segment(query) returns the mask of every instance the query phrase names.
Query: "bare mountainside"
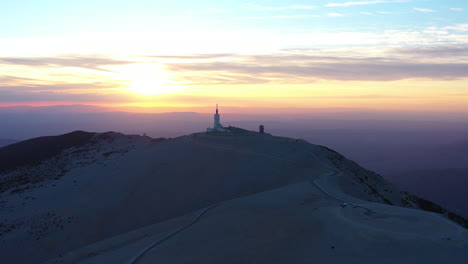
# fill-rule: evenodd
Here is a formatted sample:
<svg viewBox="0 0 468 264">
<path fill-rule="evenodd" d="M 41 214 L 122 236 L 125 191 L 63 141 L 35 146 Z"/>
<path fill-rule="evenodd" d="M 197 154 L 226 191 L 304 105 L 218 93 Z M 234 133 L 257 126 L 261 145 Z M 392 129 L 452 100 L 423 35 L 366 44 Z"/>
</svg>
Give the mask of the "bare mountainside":
<svg viewBox="0 0 468 264">
<path fill-rule="evenodd" d="M 21 143 L 0 150 L 3 157 L 14 156 L 8 164 L 2 163 L 0 205 L 0 258 L 8 263 L 263 263 L 309 263 L 315 260 L 324 263 L 439 263 L 443 260 L 453 263 L 462 263 L 468 259 L 468 233 L 462 226 L 468 227 L 466 220 L 430 202 L 400 191 L 376 174 L 365 169 L 326 147 L 311 144 L 303 140 L 279 137 L 232 128 L 230 133 L 199 133 L 172 139 L 156 139 L 112 133 L 99 134 L 80 132 Z M 21 159 L 21 149 L 34 149 L 34 155 L 24 152 L 26 159 Z M 68 145 L 62 141 L 67 137 L 74 141 Z"/>
</svg>

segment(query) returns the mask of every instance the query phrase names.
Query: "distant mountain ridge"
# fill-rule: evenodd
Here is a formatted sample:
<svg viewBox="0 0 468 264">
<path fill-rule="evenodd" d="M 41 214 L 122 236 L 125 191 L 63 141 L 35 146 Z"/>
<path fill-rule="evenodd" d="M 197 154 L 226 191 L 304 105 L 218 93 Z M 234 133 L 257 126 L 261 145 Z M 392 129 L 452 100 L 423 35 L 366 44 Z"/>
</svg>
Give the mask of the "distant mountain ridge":
<svg viewBox="0 0 468 264">
<path fill-rule="evenodd" d="M 89 142 L 96 133 L 92 133 L 81 131 L 77 131 L 58 136 L 53 136 L 36 138 L 12 144 L 6 147 L 0 148 L 0 159 L 2 162 L 0 165 L 0 173 L 29 164 L 39 163 L 44 160 L 60 154 L 64 150 L 69 148 L 81 146 Z"/>
<path fill-rule="evenodd" d="M 0 148 L 5 146 L 13 144 L 19 142 L 19 140 L 5 139 L 0 139 Z"/>
<path fill-rule="evenodd" d="M 233 128 L 231 133 L 197 133 L 172 139 L 154 139 L 143 136 L 114 133 L 93 133 L 78 131 L 60 136 L 33 139 L 0 149 L 1 157 L 9 158 L 9 163 L 1 163 L 0 183 L 0 255 L 9 263 L 40 263 L 60 255 L 53 263 L 78 263 L 89 259 L 97 263 L 124 263 L 128 261 L 92 260 L 108 251 L 112 259 L 121 254 L 112 252 L 129 243 L 127 232 L 157 224 L 157 235 L 145 231 L 130 241 L 147 241 L 140 247 L 129 250 L 135 254 L 148 244 L 147 237 L 164 235 L 179 227 L 171 221 L 190 216 L 194 211 L 217 204 L 225 211 L 219 217 L 232 214 L 240 220 L 259 212 L 258 229 L 275 221 L 269 215 L 278 210 L 291 210 L 285 216 L 298 217 L 285 222 L 284 232 L 276 235 L 290 237 L 279 244 L 294 241 L 301 230 L 287 231 L 294 226 L 306 231 L 314 219 L 323 219 L 319 227 L 333 218 L 348 236 L 357 232 L 347 226 L 347 221 L 354 221 L 352 226 L 373 226 L 373 229 L 358 232 L 364 240 L 377 234 L 372 231 L 376 229 L 397 244 L 399 234 L 409 233 L 412 239 L 421 239 L 430 255 L 434 247 L 442 247 L 441 252 L 448 258 L 468 257 L 464 252 L 453 247 L 452 240 L 468 245 L 468 236 L 463 228 L 448 219 L 468 228 L 467 220 L 428 201 L 398 190 L 379 175 L 364 169 L 333 150 L 298 139 L 279 137 Z M 249 233 L 239 230 L 228 237 L 220 238 L 211 233 L 205 235 L 215 241 L 237 241 L 231 248 L 242 251 L 243 246 L 258 247 L 250 239 L 238 241 L 238 236 L 248 237 Z M 248 200 L 249 213 L 244 213 L 244 205 L 230 212 L 231 204 L 236 204 L 243 197 Z M 214 221 L 231 229 L 237 227 L 228 221 L 229 217 Z M 258 234 L 262 240 L 270 241 L 272 232 Z M 118 245 L 105 239 L 124 236 Z M 302 245 L 307 245 L 316 236 L 306 236 Z M 402 230 L 392 231 L 390 226 L 397 224 Z M 367 247 L 382 245 L 372 241 Z M 414 209 L 421 209 L 443 215 L 437 215 Z M 324 212 L 316 217 L 311 216 L 315 212 Z M 298 198 L 298 204 L 288 204 Z M 192 241 L 193 236 L 180 242 Z M 158 260 L 161 264 L 174 262 Z M 323 235 L 339 234 L 334 231 Z M 294 249 L 283 252 L 292 254 Z M 262 192 L 270 199 L 262 198 Z M 28 254 L 24 254 L 24 248 L 28 248 Z M 446 252 L 458 252 L 452 256 Z M 222 254 L 221 259 L 230 259 Z M 437 243 L 431 242 L 438 236 Z M 218 215 L 208 213 L 207 217 Z M 277 201 L 272 204 L 266 201 Z"/>
<path fill-rule="evenodd" d="M 466 191 L 466 186 L 468 186 L 468 169 L 460 168 L 449 168 L 445 169 L 437 168 L 427 169 L 415 170 L 399 174 L 391 175 L 391 180 L 402 189 L 409 191 L 417 195 L 438 203 L 449 209 L 462 215 L 468 218 L 468 194 Z"/>
</svg>

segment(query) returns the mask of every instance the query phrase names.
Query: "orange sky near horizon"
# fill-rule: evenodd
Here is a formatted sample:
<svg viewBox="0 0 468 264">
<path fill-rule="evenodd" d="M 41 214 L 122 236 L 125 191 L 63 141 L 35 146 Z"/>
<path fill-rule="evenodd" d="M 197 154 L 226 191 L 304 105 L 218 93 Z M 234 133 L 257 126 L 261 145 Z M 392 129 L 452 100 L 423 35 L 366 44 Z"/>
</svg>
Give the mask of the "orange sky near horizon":
<svg viewBox="0 0 468 264">
<path fill-rule="evenodd" d="M 73 84 L 64 89 L 54 83 L 62 83 L 65 88 L 70 81 L 68 77 L 55 79 L 50 85 L 47 81 L 35 83 L 30 80 L 15 85 L 31 86 L 26 90 L 35 100 L 27 100 L 27 96 L 23 96 L 24 101 L 0 102 L 0 107 L 28 105 L 33 106 L 72 105 L 79 104 L 84 105 L 101 106 L 108 109 L 135 112 L 173 112 L 177 111 L 210 112 L 213 105 L 217 103 L 236 112 L 243 112 L 239 109 L 267 108 L 274 113 L 274 109 L 282 109 L 286 108 L 303 109 L 351 108 L 384 111 L 415 111 L 468 112 L 468 93 L 464 91 L 468 85 L 468 79 L 448 80 L 410 79 L 387 81 L 360 81 L 320 80 L 302 81 L 298 83 L 286 80 L 277 83 L 273 82 L 254 84 L 220 84 L 200 85 L 184 84 L 178 78 L 177 74 L 171 73 L 172 80 L 168 81 L 160 78 L 168 73 L 154 74 L 150 72 L 141 74 L 136 74 L 130 73 L 112 73 L 112 78 L 101 76 L 99 80 L 100 84 L 93 83 Z M 115 76 L 122 77 L 122 80 L 111 79 Z M 217 72 L 211 72 L 211 76 L 216 76 Z M 87 84 L 92 87 L 86 89 Z M 68 98 L 72 100 L 60 100 Z M 111 87 L 116 84 L 116 88 Z"/>
</svg>

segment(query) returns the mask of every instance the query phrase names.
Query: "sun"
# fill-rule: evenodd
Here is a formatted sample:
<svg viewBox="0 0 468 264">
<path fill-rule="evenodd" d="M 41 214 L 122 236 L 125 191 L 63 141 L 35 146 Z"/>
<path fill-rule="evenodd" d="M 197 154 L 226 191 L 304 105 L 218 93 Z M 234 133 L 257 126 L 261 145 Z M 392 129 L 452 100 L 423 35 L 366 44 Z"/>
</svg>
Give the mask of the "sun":
<svg viewBox="0 0 468 264">
<path fill-rule="evenodd" d="M 129 87 L 127 88 L 132 92 L 137 93 L 143 95 L 153 95 L 173 93 L 181 91 L 180 87 L 174 84 L 171 84 L 167 74 L 162 66 L 146 63 L 148 64 L 137 64 L 129 66 L 128 68 L 124 70 L 125 79 L 128 80 Z"/>
<path fill-rule="evenodd" d="M 164 86 L 164 82 L 157 78 L 149 76 L 138 76 L 138 77 L 131 81 L 131 85 L 130 90 L 137 93 L 145 95 L 154 95 L 167 92 L 163 87 Z"/>
</svg>

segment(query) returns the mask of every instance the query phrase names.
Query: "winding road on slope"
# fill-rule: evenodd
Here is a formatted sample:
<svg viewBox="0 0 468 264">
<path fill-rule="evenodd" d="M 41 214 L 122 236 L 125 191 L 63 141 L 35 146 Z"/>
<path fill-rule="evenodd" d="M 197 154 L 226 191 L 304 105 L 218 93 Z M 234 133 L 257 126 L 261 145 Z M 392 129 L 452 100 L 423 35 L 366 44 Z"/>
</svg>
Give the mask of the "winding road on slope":
<svg viewBox="0 0 468 264">
<path fill-rule="evenodd" d="M 192 226 L 199 221 L 202 216 L 212 209 L 221 205 L 223 203 L 219 203 L 208 207 L 202 210 L 191 222 L 168 234 L 162 238 L 154 242 L 142 250 L 126 263 L 129 264 L 137 264 L 144 256 L 148 252 L 160 244 L 167 240 L 186 229 Z M 327 196 L 342 203 L 345 203 L 357 207 L 362 208 L 366 210 L 375 213 L 369 209 L 356 204 L 351 203 L 338 198 L 331 194 L 320 186 L 314 179 L 309 182 L 313 185 L 326 196 Z M 324 163 L 312 152 L 313 157 L 321 164 L 331 172 L 325 176 L 330 177 L 339 174 L 341 172 L 331 167 Z"/>
<path fill-rule="evenodd" d="M 327 191 L 317 183 L 317 180 L 312 180 L 309 182 L 313 185 L 323 193 L 327 196 L 344 204 L 348 204 L 358 208 L 361 208 L 371 213 L 377 213 L 370 209 L 357 204 L 346 201 L 337 197 L 333 195 L 329 192 Z M 331 177 L 342 173 L 343 172 L 339 171 L 325 163 L 318 158 L 315 153 L 311 153 L 314 158 L 327 169 L 329 170 L 329 174 L 324 176 L 327 177 Z"/>
<path fill-rule="evenodd" d="M 175 235 L 188 228 L 198 222 L 200 218 L 210 210 L 221 205 L 221 203 L 219 203 L 208 207 L 204 209 L 189 223 L 172 232 L 160 239 L 151 244 L 147 247 L 145 248 L 132 258 L 127 264 L 134 264 L 138 263 L 139 259 L 140 261 L 144 255 L 152 249 Z"/>
<path fill-rule="evenodd" d="M 154 248 L 158 245 L 169 239 L 175 235 L 192 226 L 199 221 L 202 216 L 212 209 L 221 205 L 223 203 L 219 203 L 208 207 L 204 209 L 189 223 L 172 232 L 160 239 L 154 242 L 142 250 L 126 263 L 129 264 L 137 264 L 144 256 L 148 252 Z M 334 196 L 320 186 L 314 179 L 309 182 L 316 187 L 320 191 L 325 195 L 329 197 L 342 203 L 344 203 L 367 210 L 372 212 L 370 209 L 348 202 L 338 198 Z M 333 176 L 341 172 L 329 166 L 318 159 L 315 154 L 313 154 L 314 158 L 321 164 L 331 172 L 326 176 L 328 177 Z"/>
<path fill-rule="evenodd" d="M 188 228 L 192 226 L 196 223 L 209 211 L 223 204 L 219 203 L 208 207 L 202 210 L 191 222 L 168 234 L 162 238 L 156 241 L 143 249 L 131 259 L 126 264 L 137 264 L 144 256 L 147 253 L 158 245 L 169 239 L 179 233 Z M 337 197 L 326 190 L 318 184 L 316 179 L 311 179 L 310 183 L 326 196 L 341 203 L 344 205 L 350 205 L 356 208 L 360 208 L 365 210 L 370 213 L 375 214 L 376 212 L 368 208 L 361 205 L 346 201 Z M 319 175 L 319 177 L 332 177 L 342 173 L 342 172 L 330 166 L 322 161 L 317 157 L 315 153 L 311 153 L 315 159 L 327 169 L 329 173 L 325 175 Z M 455 225 L 455 224 L 448 220 L 444 218 L 445 222 L 450 222 L 450 224 Z M 463 233 L 459 228 L 459 234 L 460 238 L 463 234 Z"/>
<path fill-rule="evenodd" d="M 378 213 L 368 208 L 358 204 L 352 203 L 348 201 L 345 201 L 333 195 L 318 184 L 316 180 L 312 180 L 309 182 L 313 185 L 323 193 L 327 196 L 337 201 L 351 205 L 354 207 L 361 208 L 365 210 L 369 213 L 375 214 Z M 441 215 L 436 214 L 443 220 L 443 221 L 457 228 L 457 239 L 463 239 L 465 236 L 466 230 L 462 227 L 452 221 Z M 341 173 L 343 172 L 339 171 L 320 160 L 315 154 L 316 153 L 311 153 L 314 158 L 326 168 L 329 170 L 330 174 L 324 176 L 327 177 L 331 177 Z"/>
</svg>

